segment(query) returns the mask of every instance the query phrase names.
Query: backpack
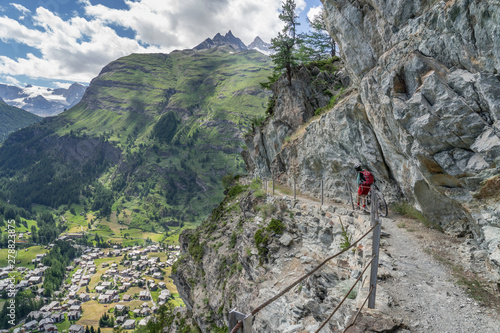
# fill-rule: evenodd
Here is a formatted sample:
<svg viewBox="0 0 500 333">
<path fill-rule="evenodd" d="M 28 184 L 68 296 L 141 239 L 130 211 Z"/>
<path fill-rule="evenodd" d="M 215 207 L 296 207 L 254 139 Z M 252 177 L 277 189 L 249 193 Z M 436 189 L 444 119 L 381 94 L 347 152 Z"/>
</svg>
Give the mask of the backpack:
<svg viewBox="0 0 500 333">
<path fill-rule="evenodd" d="M 366 170 L 362 170 L 364 171 L 361 171 L 361 175 L 364 177 L 364 181 L 363 185 L 370 185 L 374 183 L 374 177 L 372 173 Z"/>
</svg>

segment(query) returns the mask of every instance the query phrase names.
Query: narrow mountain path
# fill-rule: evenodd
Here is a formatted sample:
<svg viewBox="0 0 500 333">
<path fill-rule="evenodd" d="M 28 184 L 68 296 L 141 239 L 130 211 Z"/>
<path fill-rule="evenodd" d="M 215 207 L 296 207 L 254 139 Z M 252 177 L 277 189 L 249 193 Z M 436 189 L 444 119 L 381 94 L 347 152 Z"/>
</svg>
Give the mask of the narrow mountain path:
<svg viewBox="0 0 500 333">
<path fill-rule="evenodd" d="M 457 277 L 453 275 L 452 268 L 468 270 L 458 265 L 461 260 L 459 252 L 460 245 L 463 241 L 427 227 L 417 221 L 389 212 L 389 217 L 382 220 L 382 237 L 379 264 L 376 309 L 372 310 L 366 308 L 362 311 L 373 316 L 363 316 L 355 327 L 351 327 L 347 332 L 379 332 L 373 318 L 392 318 L 396 324 L 391 332 L 399 332 L 454 333 L 463 332 L 500 333 L 500 303 L 492 303 L 490 307 L 482 306 L 467 293 L 464 288 L 458 285 Z M 318 205 L 321 201 L 311 196 L 296 195 L 299 202 Z M 324 201 L 325 204 L 339 206 L 350 210 L 352 208 L 338 203 Z M 282 192 L 275 190 L 275 195 L 284 196 Z M 442 262 L 453 263 L 451 268 Z"/>
<path fill-rule="evenodd" d="M 443 249 L 453 256 L 457 254 L 457 245 L 454 239 L 437 231 L 429 229 L 412 220 L 401 218 L 397 221 L 390 219 L 383 219 L 383 230 L 390 235 L 382 240 L 379 265 L 379 278 L 382 278 L 377 287 L 377 296 L 378 300 L 377 309 L 393 318 L 400 320 L 405 324 L 410 332 L 437 332 L 442 333 L 469 332 L 496 333 L 500 332 L 500 318 L 497 311 L 480 305 L 459 286 L 450 269 L 439 262 L 436 257 L 431 254 L 436 249 Z M 443 257 L 442 260 L 451 260 Z"/>
</svg>

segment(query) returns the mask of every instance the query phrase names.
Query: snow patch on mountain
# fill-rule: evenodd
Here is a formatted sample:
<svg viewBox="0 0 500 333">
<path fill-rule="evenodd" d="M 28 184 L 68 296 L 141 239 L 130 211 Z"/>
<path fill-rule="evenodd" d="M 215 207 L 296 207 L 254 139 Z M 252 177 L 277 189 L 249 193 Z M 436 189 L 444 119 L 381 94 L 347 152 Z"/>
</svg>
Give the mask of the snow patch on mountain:
<svg viewBox="0 0 500 333">
<path fill-rule="evenodd" d="M 25 110 L 43 117 L 52 116 L 59 114 L 65 110 L 70 108 L 80 101 L 86 89 L 86 87 L 78 83 L 74 83 L 67 89 L 62 88 L 54 89 L 40 86 L 28 85 L 23 88 L 4 84 L 0 84 L 0 97 L 8 104 Z"/>
</svg>

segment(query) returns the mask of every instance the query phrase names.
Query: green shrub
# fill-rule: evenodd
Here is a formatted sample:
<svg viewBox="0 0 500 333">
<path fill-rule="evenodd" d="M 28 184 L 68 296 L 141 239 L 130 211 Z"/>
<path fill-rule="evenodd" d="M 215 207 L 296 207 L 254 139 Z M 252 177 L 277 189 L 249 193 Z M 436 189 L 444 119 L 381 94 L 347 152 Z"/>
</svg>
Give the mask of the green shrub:
<svg viewBox="0 0 500 333">
<path fill-rule="evenodd" d="M 255 191 L 254 194 L 254 195 L 256 198 L 260 198 L 264 197 L 266 193 L 265 192 L 263 189 L 259 189 Z"/>
<path fill-rule="evenodd" d="M 343 240 L 341 244 L 340 245 L 341 250 L 344 250 L 350 247 L 351 245 L 352 239 L 352 235 L 349 235 L 346 228 L 344 226 L 341 219 L 339 218 L 341 225 L 342 231 L 341 235 Z"/>
<path fill-rule="evenodd" d="M 234 186 L 229 190 L 228 195 L 228 197 L 232 198 L 244 192 L 248 187 L 247 185 L 243 185 L 239 184 Z"/>
<path fill-rule="evenodd" d="M 346 88 L 342 87 L 339 93 L 335 95 L 332 97 L 331 98 L 329 102 L 326 106 L 319 108 L 315 111 L 315 115 L 318 116 L 331 109 L 335 106 L 342 94 L 344 93 L 345 89 Z"/>
<path fill-rule="evenodd" d="M 238 236 L 236 232 L 234 231 L 233 230 L 229 244 L 229 248 L 234 248 L 236 244 L 237 236 Z"/>
<path fill-rule="evenodd" d="M 421 212 L 416 209 L 410 204 L 406 202 L 399 202 L 401 203 L 396 203 L 391 206 L 392 210 L 400 214 L 405 216 L 419 221 L 423 223 L 426 227 L 438 230 L 443 231 L 441 226 L 428 220 Z"/>
<path fill-rule="evenodd" d="M 274 111 L 275 104 L 275 100 L 274 96 L 273 96 L 269 98 L 268 105 L 266 111 L 266 115 L 270 116 L 273 115 Z"/>
<path fill-rule="evenodd" d="M 282 221 L 272 218 L 266 229 L 277 234 L 281 234 L 284 232 L 285 226 Z"/>
<path fill-rule="evenodd" d="M 271 219 L 270 223 L 265 228 L 261 228 L 257 230 L 254 236 L 256 247 L 258 251 L 259 259 L 261 265 L 267 257 L 269 251 L 268 246 L 270 239 L 270 233 L 281 234 L 285 231 L 285 227 L 282 221 L 275 219 Z M 249 256 L 252 254 L 250 252 Z"/>
<path fill-rule="evenodd" d="M 196 233 L 194 234 L 189 235 L 188 247 L 188 251 L 189 253 L 196 262 L 200 262 L 204 254 L 204 249 L 203 245 L 199 243 L 200 237 L 200 233 Z"/>
<path fill-rule="evenodd" d="M 234 183 L 234 175 L 230 172 L 223 176 L 221 180 L 223 187 L 226 189 L 230 188 Z"/>
<path fill-rule="evenodd" d="M 259 260 L 260 264 L 262 264 L 265 259 L 266 258 L 269 251 L 267 247 L 269 240 L 269 236 L 266 231 L 266 230 L 262 229 L 258 229 L 255 234 L 254 237 L 255 242 L 257 250 L 258 250 Z"/>
<path fill-rule="evenodd" d="M 253 179 L 250 185 L 250 189 L 252 190 L 256 190 L 260 189 L 262 185 L 262 180 L 261 182 L 260 178 L 256 178 L 258 179 Z"/>
<path fill-rule="evenodd" d="M 314 66 L 321 70 L 322 71 L 327 71 L 333 73 L 334 73 L 339 69 L 334 65 L 334 62 L 338 61 L 341 59 L 337 56 L 335 56 L 328 59 L 319 60 L 310 62 L 307 66 L 310 67 Z"/>
<path fill-rule="evenodd" d="M 264 204 L 259 207 L 259 209 L 261 212 L 264 219 L 273 214 L 277 211 L 277 209 L 276 205 L 272 203 L 267 203 L 269 204 Z"/>
<path fill-rule="evenodd" d="M 251 126 L 254 128 L 261 126 L 266 119 L 266 117 L 264 116 L 257 116 L 251 119 Z"/>
</svg>

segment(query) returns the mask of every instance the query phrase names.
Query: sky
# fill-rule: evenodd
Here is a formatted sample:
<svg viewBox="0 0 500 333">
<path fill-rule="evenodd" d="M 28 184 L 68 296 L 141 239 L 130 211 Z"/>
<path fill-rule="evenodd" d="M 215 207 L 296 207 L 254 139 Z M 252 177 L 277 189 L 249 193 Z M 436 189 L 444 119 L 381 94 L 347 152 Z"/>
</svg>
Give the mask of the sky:
<svg viewBox="0 0 500 333">
<path fill-rule="evenodd" d="M 278 18 L 281 0 L 5 0 L 0 2 L 0 83 L 22 87 L 28 84 L 50 87 L 67 87 L 75 81 L 86 85 L 97 76 L 102 68 L 112 61 L 132 53 L 168 53 L 176 49 L 192 48 L 208 38 L 212 38 L 217 33 L 225 34 L 230 30 L 248 46 L 257 35 L 268 43 L 282 29 L 282 23 Z M 322 7 L 320 0 L 295 0 L 302 30 L 308 29 L 307 17 L 319 12 Z"/>
</svg>

